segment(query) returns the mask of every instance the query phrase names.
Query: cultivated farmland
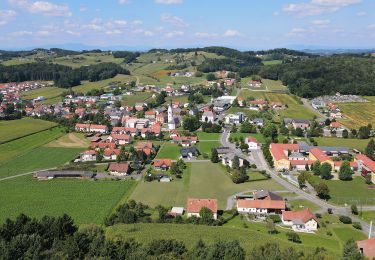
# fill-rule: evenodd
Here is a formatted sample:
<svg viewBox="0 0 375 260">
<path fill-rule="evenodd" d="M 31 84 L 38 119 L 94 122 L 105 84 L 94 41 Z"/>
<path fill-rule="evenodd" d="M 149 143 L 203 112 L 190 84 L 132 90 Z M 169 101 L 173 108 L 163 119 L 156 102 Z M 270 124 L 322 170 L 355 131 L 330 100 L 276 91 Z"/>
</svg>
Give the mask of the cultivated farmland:
<svg viewBox="0 0 375 260">
<path fill-rule="evenodd" d="M 346 119 L 339 120 L 340 122 L 346 126 L 351 129 L 357 129 L 361 126 L 365 126 L 369 124 L 375 125 L 375 103 L 373 100 L 372 102 L 366 103 L 342 103 L 338 104 L 339 107 L 345 118 Z"/>
</svg>

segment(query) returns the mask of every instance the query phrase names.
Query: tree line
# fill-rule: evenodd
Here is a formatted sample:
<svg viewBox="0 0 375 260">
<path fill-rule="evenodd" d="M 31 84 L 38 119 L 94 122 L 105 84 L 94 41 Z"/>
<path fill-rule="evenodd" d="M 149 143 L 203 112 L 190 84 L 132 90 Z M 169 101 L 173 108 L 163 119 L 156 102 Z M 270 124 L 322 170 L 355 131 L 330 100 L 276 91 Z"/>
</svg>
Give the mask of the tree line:
<svg viewBox="0 0 375 260">
<path fill-rule="evenodd" d="M 39 62 L 35 63 L 25 64 L 10 66 L 6 66 L 0 65 L 0 82 L 7 83 L 12 82 L 35 81 L 54 81 L 55 86 L 63 88 L 67 88 L 79 85 L 81 84 L 81 80 L 88 80 L 92 82 L 111 78 L 119 74 L 124 74 L 128 75 L 131 73 L 126 69 L 122 68 L 120 65 L 113 63 L 103 63 L 87 66 L 83 66 L 79 68 L 73 69 L 71 67 L 50 63 Z"/>
</svg>

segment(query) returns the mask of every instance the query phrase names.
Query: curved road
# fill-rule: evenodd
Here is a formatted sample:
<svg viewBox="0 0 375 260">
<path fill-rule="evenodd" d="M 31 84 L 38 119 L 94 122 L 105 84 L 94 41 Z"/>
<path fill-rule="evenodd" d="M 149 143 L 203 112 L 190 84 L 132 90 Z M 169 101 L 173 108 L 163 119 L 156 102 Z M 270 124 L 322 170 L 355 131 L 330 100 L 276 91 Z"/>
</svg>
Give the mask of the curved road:
<svg viewBox="0 0 375 260">
<path fill-rule="evenodd" d="M 222 145 L 229 147 L 233 150 L 233 153 L 239 156 L 249 159 L 251 163 L 255 163 L 258 169 L 264 170 L 271 175 L 272 179 L 289 191 L 299 195 L 300 197 L 313 203 L 317 205 L 322 209 L 326 211 L 329 208 L 331 208 L 335 214 L 345 215 L 351 217 L 354 222 L 360 222 L 362 226 L 362 230 L 367 236 L 370 229 L 370 224 L 350 214 L 350 209 L 347 207 L 333 205 L 325 201 L 318 198 L 314 195 L 309 194 L 300 189 L 287 181 L 280 177 L 278 173 L 270 168 L 264 158 L 262 151 L 258 150 L 252 151 L 250 156 L 243 153 L 240 149 L 236 149 L 234 145 L 228 141 L 230 133 L 229 129 L 225 129 L 221 136 L 220 140 Z M 375 231 L 373 228 L 372 236 L 375 236 Z"/>
</svg>

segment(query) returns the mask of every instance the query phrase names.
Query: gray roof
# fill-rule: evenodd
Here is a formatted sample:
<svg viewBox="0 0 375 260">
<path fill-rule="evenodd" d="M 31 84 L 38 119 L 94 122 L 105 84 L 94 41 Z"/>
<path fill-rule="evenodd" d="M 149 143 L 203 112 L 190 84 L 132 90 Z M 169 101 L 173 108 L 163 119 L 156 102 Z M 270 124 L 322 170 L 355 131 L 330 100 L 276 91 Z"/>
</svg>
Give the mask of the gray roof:
<svg viewBox="0 0 375 260">
<path fill-rule="evenodd" d="M 284 199 L 280 196 L 274 193 L 267 190 L 263 190 L 261 191 L 255 192 L 254 194 L 254 198 L 257 199 L 265 199 L 263 198 L 268 197 L 272 200 L 277 200 L 279 201 Z"/>
<path fill-rule="evenodd" d="M 69 170 L 63 171 L 64 170 L 60 171 L 40 171 L 35 174 L 35 177 L 38 178 L 63 178 L 67 177 L 84 178 L 92 178 L 96 175 L 92 172 L 84 171 L 67 171 Z"/>
<path fill-rule="evenodd" d="M 216 148 L 216 149 L 219 155 L 220 154 L 225 154 L 231 152 L 231 149 L 228 147 L 220 147 Z"/>
</svg>

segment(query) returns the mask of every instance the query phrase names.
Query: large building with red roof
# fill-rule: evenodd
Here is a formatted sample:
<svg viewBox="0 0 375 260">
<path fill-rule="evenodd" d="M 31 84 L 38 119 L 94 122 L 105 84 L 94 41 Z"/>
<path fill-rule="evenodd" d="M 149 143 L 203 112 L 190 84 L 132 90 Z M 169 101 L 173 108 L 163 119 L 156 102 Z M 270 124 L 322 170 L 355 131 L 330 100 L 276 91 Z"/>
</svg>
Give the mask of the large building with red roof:
<svg viewBox="0 0 375 260">
<path fill-rule="evenodd" d="M 190 217 L 194 216 L 199 217 L 200 217 L 200 212 L 202 208 L 207 208 L 212 211 L 213 215 L 213 217 L 215 220 L 217 219 L 218 203 L 217 199 L 200 199 L 188 198 L 187 203 L 187 216 Z"/>
<path fill-rule="evenodd" d="M 305 232 L 312 232 L 317 230 L 318 228 L 318 221 L 315 215 L 307 208 L 299 211 L 285 211 L 283 212 L 281 217 L 282 221 L 283 224 L 287 226 L 291 226 L 294 231 Z"/>
<path fill-rule="evenodd" d="M 357 241 L 357 244 L 358 248 L 362 254 L 364 256 L 369 259 L 374 259 L 375 257 L 375 236 L 374 238 L 366 239 L 368 240 Z"/>
<path fill-rule="evenodd" d="M 360 171 L 363 176 L 371 176 L 371 180 L 375 185 L 375 162 L 369 158 L 365 155 L 361 154 L 357 154 L 355 158 L 355 162 L 357 163 L 358 167 L 358 171 Z"/>
</svg>

